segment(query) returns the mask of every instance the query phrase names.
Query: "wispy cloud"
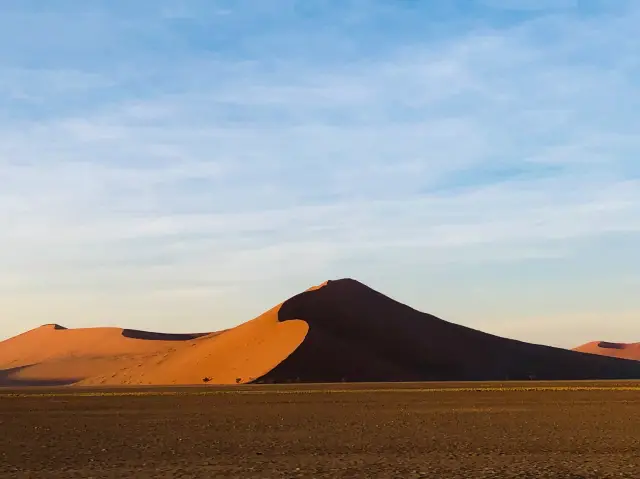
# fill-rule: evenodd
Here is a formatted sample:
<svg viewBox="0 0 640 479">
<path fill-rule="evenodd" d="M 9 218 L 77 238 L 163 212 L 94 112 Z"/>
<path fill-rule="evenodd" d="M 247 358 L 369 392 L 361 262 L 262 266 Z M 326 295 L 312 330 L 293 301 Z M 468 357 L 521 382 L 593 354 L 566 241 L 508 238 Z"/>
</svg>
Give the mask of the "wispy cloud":
<svg viewBox="0 0 640 479">
<path fill-rule="evenodd" d="M 154 316 L 169 322 L 188 310 L 190 329 L 215 329 L 239 322 L 298 290 L 330 277 L 355 276 L 424 310 L 453 315 L 466 324 L 500 328 L 507 316 L 525 326 L 532 312 L 517 309 L 530 286 L 553 295 L 564 286 L 577 302 L 572 314 L 538 304 L 540 315 L 565 316 L 567 325 L 590 311 L 610 310 L 617 282 L 603 282 L 601 295 L 578 299 L 588 288 L 580 263 L 624 279 L 640 265 L 638 253 L 610 246 L 640 236 L 639 94 L 636 26 L 640 12 L 634 5 L 531 9 L 480 1 L 465 11 L 401 6 L 394 2 L 362 2 L 282 2 L 276 16 L 274 7 L 247 8 L 243 3 L 154 2 L 69 5 L 38 14 L 25 9 L 0 12 L 0 38 L 15 38 L 15 49 L 0 47 L 0 214 L 5 224 L 0 238 L 1 334 L 48 321 L 91 323 L 106 314 L 141 327 L 155 327 Z M 535 273 L 519 293 L 511 287 L 505 310 L 460 308 L 460 301 L 473 296 L 470 281 L 492 285 L 487 297 L 518 280 L 517 268 L 543 267 L 554 262 L 565 266 L 563 277 Z M 638 335 L 631 317 L 640 306 L 626 301 L 618 312 L 620 335 Z M 450 286 L 443 300 L 423 290 L 439 280 Z M 41 32 L 36 38 L 19 29 L 20 22 Z M 64 28 L 70 26 L 50 44 L 47 36 Z M 83 306 L 70 308 L 60 297 Z M 25 305 L 40 298 L 41 308 Z M 606 324 L 592 334 L 606 334 Z M 566 287 L 567 280 L 584 287 Z"/>
</svg>

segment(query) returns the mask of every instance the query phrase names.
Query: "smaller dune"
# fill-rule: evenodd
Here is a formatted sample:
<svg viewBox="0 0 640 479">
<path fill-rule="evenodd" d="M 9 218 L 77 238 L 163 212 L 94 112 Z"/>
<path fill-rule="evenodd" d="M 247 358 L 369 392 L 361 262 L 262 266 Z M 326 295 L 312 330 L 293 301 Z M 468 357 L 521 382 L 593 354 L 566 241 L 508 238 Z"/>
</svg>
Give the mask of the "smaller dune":
<svg viewBox="0 0 640 479">
<path fill-rule="evenodd" d="M 593 341 L 574 348 L 574 351 L 600 355 L 640 361 L 640 342 L 636 343 L 622 343 L 602 341 Z"/>
<path fill-rule="evenodd" d="M 46 324 L 0 343 L 0 385 L 52 385 L 75 384 L 97 376 L 112 374 L 116 371 L 127 370 L 138 364 L 147 362 L 174 349 L 178 345 L 185 345 L 209 334 L 187 334 L 183 335 L 145 332 L 111 327 L 69 329 L 57 324 Z"/>
</svg>

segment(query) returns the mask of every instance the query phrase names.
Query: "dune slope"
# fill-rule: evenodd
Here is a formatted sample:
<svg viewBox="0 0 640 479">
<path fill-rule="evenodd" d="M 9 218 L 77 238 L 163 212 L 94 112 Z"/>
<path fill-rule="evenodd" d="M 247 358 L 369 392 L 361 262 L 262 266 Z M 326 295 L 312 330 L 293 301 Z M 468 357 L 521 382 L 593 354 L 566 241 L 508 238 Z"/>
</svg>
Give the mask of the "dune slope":
<svg viewBox="0 0 640 479">
<path fill-rule="evenodd" d="M 261 379 L 276 382 L 299 378 L 304 381 L 483 380 L 552 379 L 605 379 L 640 378 L 640 365 L 634 362 L 597 356 L 551 347 L 531 344 L 495 336 L 447 322 L 434 316 L 417 311 L 351 279 L 330 282 L 318 291 L 301 293 L 285 302 L 279 310 L 279 320 L 286 321 L 293 317 L 308 322 L 309 334 L 298 349 Z"/>
<path fill-rule="evenodd" d="M 640 343 L 616 343 L 601 341 L 595 341 L 587 343 L 576 348 L 573 349 L 580 352 L 600 355 L 640 361 Z"/>
<path fill-rule="evenodd" d="M 194 334 L 167 334 L 116 328 L 99 328 L 67 329 L 57 324 L 48 324 L 9 339 L 0 343 L 0 386 L 77 385 L 156 385 L 213 383 L 218 384 L 246 383 L 264 375 L 295 350 L 305 338 L 309 326 L 303 321 L 279 321 L 278 314 L 281 304 L 250 321 L 223 332 Z M 324 283 L 307 290 L 311 291 L 323 287 Z"/>
</svg>

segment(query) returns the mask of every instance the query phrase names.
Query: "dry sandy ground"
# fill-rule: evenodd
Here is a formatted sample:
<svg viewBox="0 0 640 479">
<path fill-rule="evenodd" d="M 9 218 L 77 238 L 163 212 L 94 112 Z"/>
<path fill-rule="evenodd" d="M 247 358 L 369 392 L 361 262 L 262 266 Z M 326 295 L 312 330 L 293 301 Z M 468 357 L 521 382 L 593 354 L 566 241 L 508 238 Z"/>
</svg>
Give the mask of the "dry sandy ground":
<svg viewBox="0 0 640 479">
<path fill-rule="evenodd" d="M 614 343 L 602 341 L 595 341 L 593 342 L 587 343 L 574 349 L 576 351 L 607 356 L 640 361 L 640 343 Z"/>
<path fill-rule="evenodd" d="M 398 478 L 639 478 L 640 459 L 640 383 L 598 384 L 594 390 L 586 383 L 566 384 L 567 390 L 543 390 L 550 386 L 533 382 L 525 386 L 540 390 L 502 390 L 505 385 L 434 385 L 426 384 L 303 386 L 243 386 L 231 391 L 202 388 L 147 390 L 140 394 L 130 390 L 94 390 L 83 396 L 81 390 L 33 391 L 10 396 L 8 391 L 0 392 L 0 477 L 5 478 L 182 478 Z"/>
</svg>

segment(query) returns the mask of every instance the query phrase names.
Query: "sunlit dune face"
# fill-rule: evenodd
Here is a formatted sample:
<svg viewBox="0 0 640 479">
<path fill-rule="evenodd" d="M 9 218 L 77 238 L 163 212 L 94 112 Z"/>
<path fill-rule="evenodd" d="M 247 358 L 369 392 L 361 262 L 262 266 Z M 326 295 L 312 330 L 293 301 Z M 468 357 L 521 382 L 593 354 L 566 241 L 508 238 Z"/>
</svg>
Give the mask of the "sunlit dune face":
<svg viewBox="0 0 640 479">
<path fill-rule="evenodd" d="M 115 328 L 66 329 L 59 325 L 46 325 L 3 342 L 0 351 L 0 367 L 11 380 L 33 384 L 48 383 L 97 385 L 140 384 L 197 384 L 202 383 L 223 384 L 246 383 L 261 377 L 289 356 L 304 341 L 309 329 L 307 322 L 297 319 L 280 322 L 278 316 L 280 304 L 258 317 L 237 327 L 217 333 L 186 335 L 167 335 Z M 308 289 L 312 291 L 326 286 L 326 282 Z"/>
<path fill-rule="evenodd" d="M 213 384 L 225 384 L 244 383 L 256 380 L 268 372 L 285 359 L 304 341 L 309 328 L 305 321 L 297 320 L 279 322 L 277 315 L 279 306 L 254 319 L 215 337 L 202 339 L 185 348 L 159 358 L 153 363 L 146 366 L 145 370 L 138 372 L 126 369 L 110 380 L 120 384 L 196 384 L 205 382 Z M 108 383 L 110 378 L 96 378 L 86 382 L 91 384 L 104 380 Z"/>
</svg>

